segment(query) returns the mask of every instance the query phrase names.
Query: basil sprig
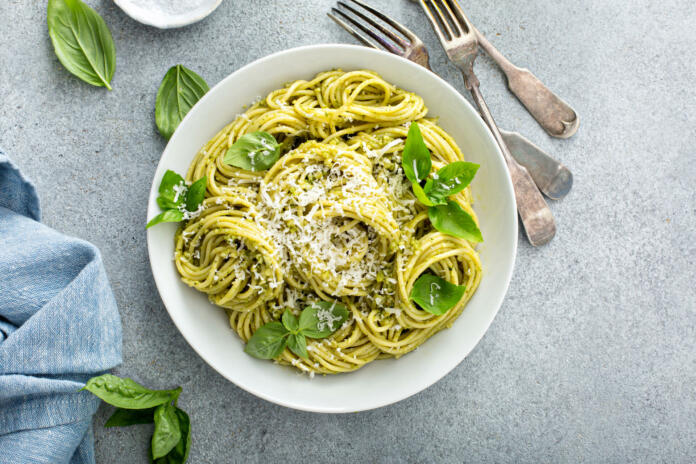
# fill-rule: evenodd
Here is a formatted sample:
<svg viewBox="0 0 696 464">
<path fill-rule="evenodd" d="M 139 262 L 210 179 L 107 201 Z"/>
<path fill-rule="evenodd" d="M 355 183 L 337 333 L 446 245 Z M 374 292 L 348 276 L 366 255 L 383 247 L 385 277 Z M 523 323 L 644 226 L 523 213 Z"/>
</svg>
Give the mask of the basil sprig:
<svg viewBox="0 0 696 464">
<path fill-rule="evenodd" d="M 208 84 L 195 72 L 179 64 L 172 67 L 167 71 L 159 87 L 156 99 L 155 112 L 156 124 L 161 135 L 167 139 L 171 137 L 178 126 L 188 112 L 209 90 Z"/>
<path fill-rule="evenodd" d="M 191 444 L 190 421 L 188 415 L 176 405 L 181 391 L 180 387 L 170 390 L 153 390 L 146 388 L 129 378 L 122 378 L 109 374 L 105 374 L 100 376 L 91 378 L 83 388 L 108 403 L 118 408 L 107 421 L 105 425 L 107 427 L 154 423 L 154 430 L 151 442 L 151 457 L 154 463 L 180 464 L 186 462 Z"/>
<path fill-rule="evenodd" d="M 437 276 L 430 274 L 423 274 L 416 280 L 410 294 L 410 299 L 414 301 L 424 310 L 435 315 L 440 315 L 444 314 L 457 304 L 464 294 L 466 287 L 462 285 L 455 285 Z"/>
<path fill-rule="evenodd" d="M 426 146 L 421 133 L 416 122 L 412 122 L 410 126 L 402 155 L 402 167 L 407 178 L 411 181 L 414 194 L 421 203 L 429 207 L 428 212 L 429 218 L 434 228 L 446 234 L 476 242 L 483 241 L 482 235 L 473 217 L 448 197 L 460 192 L 470 184 L 479 168 L 478 164 L 461 161 L 451 163 L 442 168 L 436 173 L 429 177 L 432 166 L 430 153 Z M 420 184 L 425 181 L 424 185 Z"/>
<path fill-rule="evenodd" d="M 269 169 L 279 158 L 281 148 L 274 136 L 266 132 L 261 131 L 257 131 L 243 135 L 234 143 L 230 146 L 225 155 L 223 161 L 226 164 L 250 171 L 260 171 Z"/>
<path fill-rule="evenodd" d="M 299 318 L 288 309 L 282 314 L 281 322 L 273 321 L 265 324 L 255 331 L 245 347 L 245 353 L 260 359 L 270 359 L 277 358 L 282 353 L 286 346 L 294 353 L 301 358 L 308 359 L 308 355 L 306 347 L 306 337 L 317 339 L 326 338 L 340 328 L 349 317 L 349 313 L 345 306 L 337 302 L 329 302 L 321 301 L 312 304 L 304 309 L 300 314 Z"/>
<path fill-rule="evenodd" d="M 68 71 L 82 80 L 94 86 L 102 86 L 111 90 L 110 82 L 114 74 L 116 61 L 114 44 L 112 36 L 104 21 L 99 14 L 80 0 L 48 0 L 47 15 L 48 30 L 56 55 L 61 63 Z"/>
<path fill-rule="evenodd" d="M 179 222 L 183 220 L 185 211 L 196 212 L 205 197 L 207 177 L 203 176 L 192 184 L 191 186 L 187 186 L 185 180 L 178 174 L 173 171 L 167 170 L 164 175 L 160 184 L 157 204 L 163 211 L 147 223 L 146 228 L 165 222 Z"/>
</svg>

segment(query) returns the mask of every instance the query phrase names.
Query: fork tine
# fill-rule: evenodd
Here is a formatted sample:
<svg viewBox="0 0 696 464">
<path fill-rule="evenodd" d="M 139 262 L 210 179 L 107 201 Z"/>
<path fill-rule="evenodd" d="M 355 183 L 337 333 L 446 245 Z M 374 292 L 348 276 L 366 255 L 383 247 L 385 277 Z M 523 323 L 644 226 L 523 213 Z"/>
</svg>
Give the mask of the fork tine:
<svg viewBox="0 0 696 464">
<path fill-rule="evenodd" d="M 347 21 L 364 32 L 366 34 L 376 41 L 386 49 L 392 53 L 397 54 L 401 54 L 401 50 L 398 49 L 384 37 L 375 32 L 354 19 L 341 10 L 332 7 L 331 11 L 336 14 L 339 15 Z M 361 38 L 360 40 L 364 42 Z"/>
<path fill-rule="evenodd" d="M 397 30 L 410 40 L 411 42 L 415 42 L 419 40 L 417 36 L 410 30 L 402 24 L 393 19 L 380 11 L 369 5 L 365 3 L 361 0 L 350 0 L 376 16 Z"/>
<path fill-rule="evenodd" d="M 326 13 L 330 18 L 354 37 L 366 46 L 376 49 L 380 49 L 380 47 L 375 44 L 366 37 L 358 32 L 354 28 L 338 17 L 331 13 Z"/>
<path fill-rule="evenodd" d="M 430 8 L 425 0 L 418 0 L 421 6 L 429 20 L 432 26 L 434 31 L 438 37 L 443 47 L 447 49 L 450 38 L 446 37 L 439 23 L 433 14 Z M 453 37 L 450 32 L 450 37 Z"/>
<path fill-rule="evenodd" d="M 402 38 L 397 36 L 391 31 L 387 29 L 379 23 L 368 17 L 364 14 L 347 4 L 341 1 L 337 1 L 338 5 L 350 11 L 384 34 L 388 37 L 395 43 L 396 43 L 405 49 L 408 47 L 408 43 Z"/>
<path fill-rule="evenodd" d="M 456 30 L 460 36 L 464 34 L 464 31 L 462 27 L 462 23 L 465 23 L 456 15 L 455 15 L 450 6 L 451 0 L 438 0 L 443 5 L 444 9 L 448 15 L 450 20 L 447 24 L 454 24 Z"/>
<path fill-rule="evenodd" d="M 454 9 L 454 16 L 460 21 L 454 21 L 462 27 L 466 27 L 467 32 L 473 32 L 471 24 L 466 16 L 463 11 L 457 0 L 446 0 Z"/>
</svg>

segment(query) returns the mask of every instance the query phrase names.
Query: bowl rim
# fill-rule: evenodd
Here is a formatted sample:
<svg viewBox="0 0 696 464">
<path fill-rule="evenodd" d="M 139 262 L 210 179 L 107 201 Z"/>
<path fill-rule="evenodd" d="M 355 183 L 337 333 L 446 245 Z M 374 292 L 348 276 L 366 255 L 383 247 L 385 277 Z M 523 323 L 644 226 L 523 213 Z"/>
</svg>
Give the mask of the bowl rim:
<svg viewBox="0 0 696 464">
<path fill-rule="evenodd" d="M 152 230 L 147 228 L 148 259 L 158 293 L 172 321 L 181 335 L 198 356 L 224 378 L 243 390 L 255 396 L 275 404 L 297 410 L 319 413 L 346 413 L 372 410 L 400 402 L 428 388 L 438 382 L 460 364 L 474 349 L 489 329 L 498 312 L 507 293 L 515 267 L 519 234 L 516 201 L 511 179 L 508 174 L 505 179 L 508 200 L 511 200 L 513 213 L 512 228 L 511 258 L 504 275 L 496 276 L 504 281 L 503 290 L 488 304 L 496 309 L 491 312 L 484 329 L 478 335 L 469 350 L 462 350 L 456 361 L 429 378 L 427 382 L 408 389 L 383 401 L 376 401 L 360 408 L 346 409 L 315 406 L 295 402 L 291 399 L 279 397 L 259 391 L 239 377 L 233 377 L 212 363 L 188 336 L 167 304 L 168 296 L 161 289 L 163 282 L 156 272 L 153 255 L 154 242 Z M 215 94 L 238 74 L 252 67 L 286 54 L 309 52 L 315 50 L 328 49 L 343 50 L 350 49 L 371 54 L 377 53 L 401 62 L 407 66 L 422 67 L 404 58 L 387 52 L 357 45 L 328 43 L 301 46 L 285 49 L 262 57 L 250 62 L 229 74 L 214 86 L 194 105 L 181 122 L 163 150 L 154 173 L 148 201 L 147 217 L 151 217 L 155 211 L 158 188 L 156 184 L 157 174 L 161 170 L 164 156 L 171 146 L 177 142 L 179 130 L 195 112 L 196 108 L 208 99 L 216 98 Z M 470 111 L 477 116 L 477 120 L 485 129 L 484 133 L 500 162 L 505 163 L 502 153 L 492 134 L 471 103 L 454 87 L 434 72 L 430 71 L 433 77 L 443 86 L 448 88 L 459 97 L 458 103 L 467 106 Z"/>
<path fill-rule="evenodd" d="M 116 5 L 128 16 L 140 23 L 161 29 L 172 29 L 186 26 L 202 20 L 216 10 L 223 0 L 215 0 L 208 9 L 204 10 L 199 14 L 195 15 L 188 13 L 183 13 L 178 15 L 166 16 L 153 15 L 149 16 L 138 13 L 140 10 L 134 8 L 130 0 L 113 0 Z M 168 18 L 164 21 L 162 18 Z"/>
</svg>

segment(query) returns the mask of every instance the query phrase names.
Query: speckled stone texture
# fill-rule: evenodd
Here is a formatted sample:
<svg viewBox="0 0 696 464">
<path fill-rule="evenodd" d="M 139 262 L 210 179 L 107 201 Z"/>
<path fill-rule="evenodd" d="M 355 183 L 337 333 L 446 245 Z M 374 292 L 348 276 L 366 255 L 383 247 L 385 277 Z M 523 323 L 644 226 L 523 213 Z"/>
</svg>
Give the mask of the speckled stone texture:
<svg viewBox="0 0 696 464">
<path fill-rule="evenodd" d="M 198 24 L 165 32 L 135 23 L 109 0 L 87 0 L 109 24 L 117 47 L 117 66 L 112 92 L 90 86 L 68 74 L 54 56 L 46 28 L 44 0 L 0 1 L 0 145 L 37 184 L 47 225 L 93 242 L 101 249 L 121 312 L 124 329 L 124 364 L 116 371 L 154 387 L 183 386 L 181 402 L 194 423 L 191 463 L 352 462 L 522 462 L 649 462 L 688 463 L 696 461 L 696 155 L 696 9 L 688 0 L 620 1 L 589 0 L 462 2 L 471 20 L 514 62 L 528 67 L 576 109 L 582 118 L 579 133 L 569 140 L 551 140 L 505 88 L 502 75 L 485 56 L 476 63 L 484 93 L 501 127 L 522 132 L 573 169 L 576 186 L 566 199 L 551 204 L 559 230 L 552 244 L 536 250 L 520 237 L 516 269 L 506 300 L 486 336 L 464 362 L 434 386 L 396 405 L 358 414 L 324 415 L 294 411 L 263 401 L 229 383 L 204 363 L 181 337 L 168 316 L 153 283 L 145 243 L 146 200 L 156 165 L 165 145 L 154 124 L 155 92 L 169 66 L 180 62 L 197 71 L 212 85 L 243 65 L 272 52 L 299 45 L 354 41 L 325 16 L 332 0 L 224 0 L 218 10 Z M 111 409 L 103 406 L 94 420 L 98 463 L 145 463 L 150 434 L 146 426 L 107 430 L 102 427 Z M 407 0 L 371 0 L 409 26 L 429 45 L 434 70 L 463 91 L 461 76 L 447 60 L 417 5 Z"/>
</svg>

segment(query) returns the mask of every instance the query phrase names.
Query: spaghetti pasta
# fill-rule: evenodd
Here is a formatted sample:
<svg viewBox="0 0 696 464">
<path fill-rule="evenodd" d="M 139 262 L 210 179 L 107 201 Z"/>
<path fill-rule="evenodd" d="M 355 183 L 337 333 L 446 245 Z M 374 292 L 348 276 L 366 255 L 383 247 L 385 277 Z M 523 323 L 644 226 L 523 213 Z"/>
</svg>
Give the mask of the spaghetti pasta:
<svg viewBox="0 0 696 464">
<path fill-rule="evenodd" d="M 426 208 L 416 200 L 401 167 L 401 155 L 410 122 L 417 121 L 436 169 L 464 158 L 454 140 L 429 117 L 422 97 L 393 86 L 371 71 L 333 71 L 320 73 L 310 81 L 296 80 L 273 92 L 247 109 L 213 138 L 196 155 L 185 178 L 190 182 L 207 175 L 207 196 L 196 215 L 183 223 L 175 236 L 175 264 L 185 284 L 207 294 L 211 302 L 226 309 L 231 326 L 245 343 L 262 324 L 279 319 L 286 308 L 295 313 L 316 300 L 341 301 L 352 315 L 330 338 L 308 341 L 308 359 L 299 358 L 287 348 L 277 360 L 306 372 L 328 374 L 353 371 L 376 359 L 398 357 L 415 349 L 432 335 L 454 323 L 479 285 L 482 264 L 471 242 L 436 231 L 429 221 Z M 269 132 L 286 151 L 269 170 L 256 172 L 240 169 L 223 163 L 226 150 L 242 135 L 256 131 Z M 408 298 L 417 278 L 426 271 L 467 289 L 455 306 L 441 316 L 425 312 Z M 468 187 L 451 198 L 476 219 Z"/>
</svg>

